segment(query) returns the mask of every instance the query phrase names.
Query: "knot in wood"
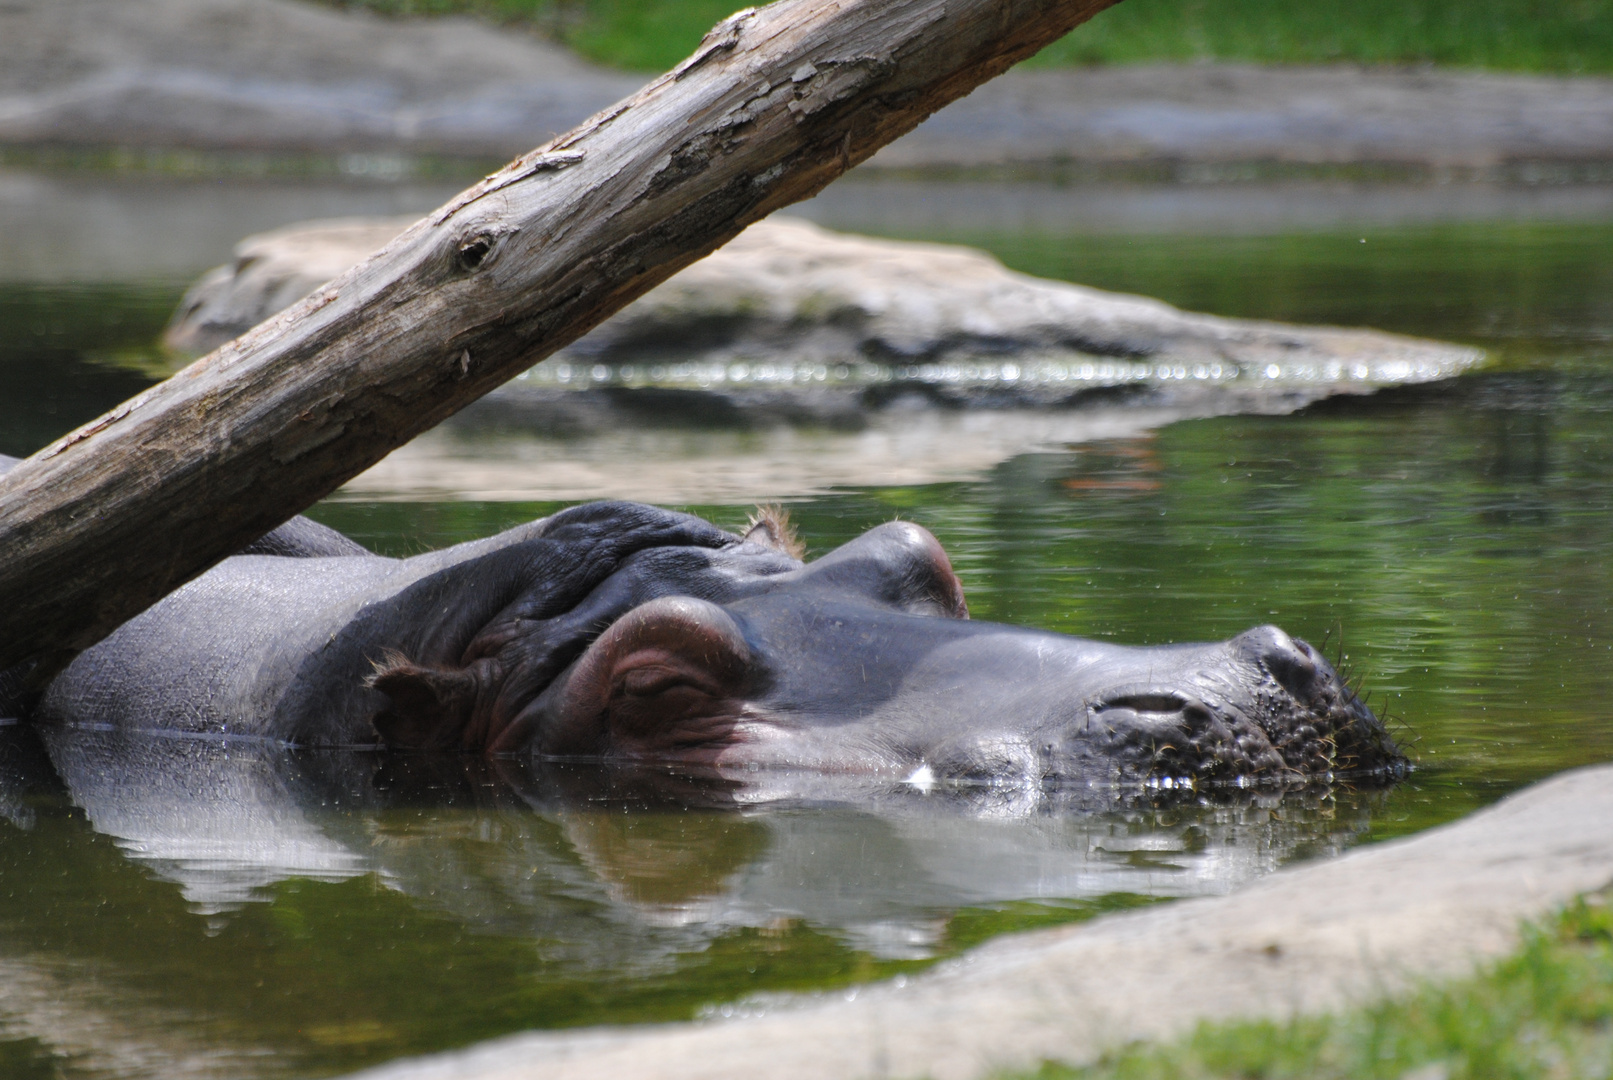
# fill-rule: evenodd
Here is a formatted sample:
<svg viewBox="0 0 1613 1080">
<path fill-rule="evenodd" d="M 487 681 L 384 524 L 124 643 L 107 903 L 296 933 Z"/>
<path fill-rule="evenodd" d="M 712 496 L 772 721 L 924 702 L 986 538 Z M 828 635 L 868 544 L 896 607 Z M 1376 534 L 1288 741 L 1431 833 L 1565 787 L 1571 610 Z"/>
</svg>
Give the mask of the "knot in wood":
<svg viewBox="0 0 1613 1080">
<path fill-rule="evenodd" d="M 481 266 L 494 246 L 494 237 L 486 234 L 479 234 L 460 243 L 457 253 L 457 261 L 460 267 L 467 272 L 473 272 Z"/>
</svg>

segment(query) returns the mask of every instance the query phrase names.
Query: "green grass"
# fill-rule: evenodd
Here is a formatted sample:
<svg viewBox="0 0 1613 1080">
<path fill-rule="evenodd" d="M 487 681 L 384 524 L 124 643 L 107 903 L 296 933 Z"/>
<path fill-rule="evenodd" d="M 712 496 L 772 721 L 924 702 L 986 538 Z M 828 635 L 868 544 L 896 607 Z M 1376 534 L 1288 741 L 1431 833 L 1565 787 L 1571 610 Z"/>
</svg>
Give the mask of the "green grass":
<svg viewBox="0 0 1613 1080">
<path fill-rule="evenodd" d="M 598 63 L 630 70 L 653 72 L 665 71 L 686 57 L 716 22 L 747 5 L 739 0 L 324 0 L 337 6 L 369 9 L 396 16 L 424 16 L 466 13 L 497 23 L 523 26 L 564 44 Z"/>
<path fill-rule="evenodd" d="M 1016 1080 L 1298 1080 L 1405 1080 L 1503 1080 L 1605 1080 L 1613 1071 L 1613 912 L 1603 895 L 1579 901 L 1545 925 L 1528 929 L 1521 950 L 1465 981 L 1423 989 L 1340 1015 L 1291 1021 L 1206 1024 L 1177 1044 L 1129 1046 L 1089 1068 L 1075 1069 L 1051 1063 L 1032 1073 L 1008 1074 Z"/>
<path fill-rule="evenodd" d="M 1280 63 L 1424 64 L 1523 71 L 1613 73 L 1613 0 L 1354 0 L 1349 4 L 1267 0 L 1125 0 L 1028 62 L 1039 67 L 1167 61 L 1223 60 Z M 709 27 L 741 5 L 734 0 L 326 0 L 331 3 L 401 15 L 469 13 L 501 23 L 525 24 L 603 64 L 643 71 L 665 70 L 687 55 Z"/>
<path fill-rule="evenodd" d="M 1353 0 L 1349 3 L 1297 3 L 1290 0 L 1127 0 L 1043 51 L 1029 63 L 1038 67 L 1155 61 L 1227 60 L 1278 63 L 1436 64 L 1446 66 L 1556 72 L 1613 72 L 1613 0 Z"/>
</svg>

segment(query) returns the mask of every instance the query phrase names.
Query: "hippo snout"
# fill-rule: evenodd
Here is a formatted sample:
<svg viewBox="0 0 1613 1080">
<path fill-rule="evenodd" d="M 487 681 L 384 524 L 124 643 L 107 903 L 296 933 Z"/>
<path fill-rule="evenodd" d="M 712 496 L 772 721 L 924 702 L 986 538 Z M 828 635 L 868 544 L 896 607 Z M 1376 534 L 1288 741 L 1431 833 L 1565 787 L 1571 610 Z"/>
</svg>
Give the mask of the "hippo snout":
<svg viewBox="0 0 1613 1080">
<path fill-rule="evenodd" d="M 1084 714 L 1064 741 L 1063 758 L 1050 772 L 1088 772 L 1093 759 L 1112 762 L 1123 778 L 1188 780 L 1209 783 L 1284 782 L 1304 778 L 1331 778 L 1342 774 L 1388 776 L 1404 768 L 1404 758 L 1379 720 L 1313 646 L 1267 624 L 1240 634 L 1221 645 L 1158 655 L 1148 660 L 1151 681 L 1113 684 L 1087 699 Z M 1116 657 L 1109 666 L 1118 670 L 1136 658 L 1134 653 Z"/>
<path fill-rule="evenodd" d="M 1212 782 L 1277 777 L 1286 771 L 1285 761 L 1247 709 L 1225 698 L 1209 699 L 1164 689 L 1130 689 L 1106 693 L 1090 704 L 1087 727 L 1099 753 L 1138 778 L 1167 777 Z"/>
</svg>

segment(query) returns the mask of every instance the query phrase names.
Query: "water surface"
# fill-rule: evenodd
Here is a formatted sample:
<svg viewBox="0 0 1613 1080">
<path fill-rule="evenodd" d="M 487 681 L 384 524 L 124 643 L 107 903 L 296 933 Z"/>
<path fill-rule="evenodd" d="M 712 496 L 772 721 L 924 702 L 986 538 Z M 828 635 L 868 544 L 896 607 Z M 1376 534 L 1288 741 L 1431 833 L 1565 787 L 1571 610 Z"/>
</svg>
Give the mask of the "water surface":
<svg viewBox="0 0 1613 1080">
<path fill-rule="evenodd" d="M 1092 191 L 1091 200 L 1156 209 L 1083 218 L 1077 190 L 865 187 L 807 209 L 832 225 L 981 244 L 1018 269 L 1150 294 L 1221 314 L 1366 325 L 1481 344 L 1499 363 L 1453 382 L 1328 402 L 1295 415 L 1206 418 L 977 463 L 946 483 L 891 483 L 875 476 L 785 501 L 814 555 L 898 515 L 931 527 L 950 550 L 975 616 L 1137 644 L 1220 637 L 1271 621 L 1343 655 L 1375 705 L 1393 716 L 1418 765 L 1410 780 L 1388 791 L 1142 793 L 1102 806 L 1047 793 L 845 786 L 781 776 L 725 785 L 660 774 L 302 752 L 250 742 L 128 738 L 82 731 L 44 746 L 20 725 L 0 726 L 0 1072 L 47 1076 L 317 1076 L 530 1027 L 658 1020 L 770 1007 L 768 994 L 904 976 L 993 934 L 1173 897 L 1225 891 L 1272 868 L 1447 821 L 1555 771 L 1613 757 L 1613 363 L 1613 209 L 1602 189 L 1353 193 L 1324 188 Z M 151 382 L 166 362 L 152 344 L 185 282 L 177 261 L 154 259 L 150 276 L 36 275 L 0 287 L 0 453 L 27 453 Z M 562 505 L 455 497 L 380 501 L 349 492 L 312 513 L 382 552 L 402 555 L 487 534 Z M 762 439 L 720 426 L 684 426 L 681 437 L 761 453 Z M 731 499 L 688 506 L 734 528 L 751 507 Z M 1180 208 L 1176 228 L 1145 227 L 1165 201 Z M 102 202 L 167 206 L 137 191 Z"/>
</svg>

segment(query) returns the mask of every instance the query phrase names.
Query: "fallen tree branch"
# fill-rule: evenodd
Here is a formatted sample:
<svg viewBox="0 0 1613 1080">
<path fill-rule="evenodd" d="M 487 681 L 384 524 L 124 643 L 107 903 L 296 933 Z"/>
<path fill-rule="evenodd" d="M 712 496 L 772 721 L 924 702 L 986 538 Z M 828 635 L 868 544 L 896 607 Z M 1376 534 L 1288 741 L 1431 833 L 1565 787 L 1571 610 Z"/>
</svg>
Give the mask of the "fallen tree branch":
<svg viewBox="0 0 1613 1080">
<path fill-rule="evenodd" d="M 1115 0 L 787 0 L 723 20 L 685 62 L 625 100 L 464 191 L 352 271 L 247 334 L 27 459 L 0 480 L 0 669 L 31 658 L 50 669 L 195 575 L 318 500 L 395 448 L 595 326 L 619 308 L 774 210 L 811 195 L 936 110 L 1049 43 Z"/>
</svg>

